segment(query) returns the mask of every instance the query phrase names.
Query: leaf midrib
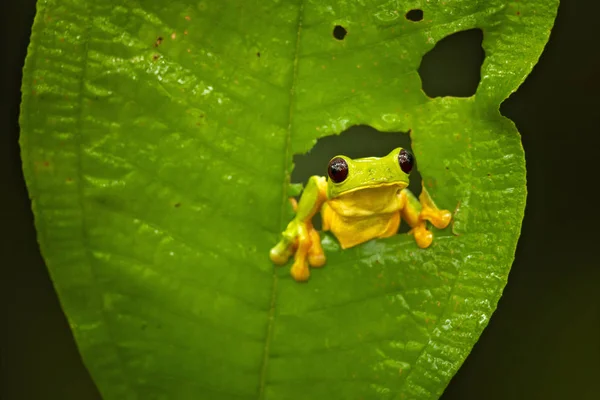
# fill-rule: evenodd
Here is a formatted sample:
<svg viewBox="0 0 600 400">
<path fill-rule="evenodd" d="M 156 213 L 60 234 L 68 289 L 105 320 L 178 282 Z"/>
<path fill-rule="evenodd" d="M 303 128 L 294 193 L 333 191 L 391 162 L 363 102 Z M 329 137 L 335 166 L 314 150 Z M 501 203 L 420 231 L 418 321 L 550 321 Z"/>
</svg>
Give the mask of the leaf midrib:
<svg viewBox="0 0 600 400">
<path fill-rule="evenodd" d="M 297 33 L 294 54 L 292 77 L 290 89 L 290 95 L 288 119 L 289 123 L 288 125 L 285 146 L 283 165 L 284 178 L 283 178 L 280 213 L 279 228 L 283 229 L 285 222 L 285 207 L 290 176 L 288 172 L 291 147 L 291 143 L 293 112 L 294 99 L 297 80 L 300 39 L 302 28 L 304 5 L 304 0 L 300 0 L 299 4 L 297 22 Z M 278 278 L 277 274 L 273 268 L 272 279 L 272 287 L 271 298 L 268 317 L 268 322 L 263 359 L 260 374 L 258 399 L 263 400 L 265 396 L 265 390 L 269 356 L 270 345 L 272 340 L 273 329 L 275 317 L 275 308 L 277 296 Z"/>
</svg>

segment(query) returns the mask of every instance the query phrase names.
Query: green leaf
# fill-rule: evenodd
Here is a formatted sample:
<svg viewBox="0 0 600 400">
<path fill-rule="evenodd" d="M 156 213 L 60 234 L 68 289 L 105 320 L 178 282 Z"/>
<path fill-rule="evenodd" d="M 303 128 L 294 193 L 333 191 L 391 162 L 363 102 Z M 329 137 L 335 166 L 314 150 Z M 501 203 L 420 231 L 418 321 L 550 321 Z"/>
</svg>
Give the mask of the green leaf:
<svg viewBox="0 0 600 400">
<path fill-rule="evenodd" d="M 39 3 L 23 78 L 22 137 L 23 167 L 33 205 L 41 249 L 85 363 L 105 399 L 433 399 L 440 395 L 485 327 L 505 286 L 520 230 L 526 196 L 524 155 L 517 129 L 497 111 L 501 102 L 520 85 L 539 57 L 554 20 L 558 0 L 506 1 L 246 1 L 126 1 L 48 0 Z M 441 207 L 455 210 L 453 227 L 436 232 L 433 247 L 422 251 L 405 233 L 341 251 L 333 237 L 323 236 L 329 263 L 321 270 L 313 270 L 309 284 L 294 283 L 287 268 L 273 268 L 267 254 L 292 214 L 287 198 L 292 156 L 310 150 L 318 137 L 336 134 L 359 123 L 385 131 L 409 131 L 425 185 Z M 448 34 L 473 28 L 483 29 L 485 57 L 477 94 L 470 98 L 429 98 L 423 94 L 417 70 L 423 55 Z M 403 15 L 412 7 L 424 10 L 422 22 L 408 22 Z M 331 31 L 340 24 L 349 32 L 343 40 L 334 39 Z"/>
</svg>

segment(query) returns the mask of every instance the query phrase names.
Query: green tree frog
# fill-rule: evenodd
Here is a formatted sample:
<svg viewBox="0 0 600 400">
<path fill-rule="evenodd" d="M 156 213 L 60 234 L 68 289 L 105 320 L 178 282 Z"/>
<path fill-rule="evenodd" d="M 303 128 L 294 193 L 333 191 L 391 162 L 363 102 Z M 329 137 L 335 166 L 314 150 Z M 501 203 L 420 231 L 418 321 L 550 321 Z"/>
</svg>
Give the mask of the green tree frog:
<svg viewBox="0 0 600 400">
<path fill-rule="evenodd" d="M 319 234 L 313 226 L 312 219 L 316 212 L 321 211 L 323 230 L 332 232 L 338 240 L 343 250 L 375 238 L 385 238 L 396 234 L 402 217 L 410 226 L 410 231 L 419 247 L 426 248 L 432 243 L 433 235 L 427 228 L 426 221 L 430 221 L 438 230 L 447 227 L 452 217 L 450 211 L 438 209 L 424 187 L 418 200 L 407 188 L 409 181 L 409 175 L 414 166 L 415 158 L 409 151 L 402 148 L 396 148 L 384 157 L 370 157 L 355 159 L 340 155 L 331 159 L 328 166 L 328 178 L 320 176 L 311 176 L 298 202 L 291 198 L 296 214 L 282 234 L 281 239 L 270 251 L 270 258 L 276 265 L 284 265 L 293 254 L 294 262 L 291 268 L 291 274 L 296 281 L 307 281 L 310 275 L 309 266 L 322 267 L 326 260 L 321 244 Z"/>
</svg>

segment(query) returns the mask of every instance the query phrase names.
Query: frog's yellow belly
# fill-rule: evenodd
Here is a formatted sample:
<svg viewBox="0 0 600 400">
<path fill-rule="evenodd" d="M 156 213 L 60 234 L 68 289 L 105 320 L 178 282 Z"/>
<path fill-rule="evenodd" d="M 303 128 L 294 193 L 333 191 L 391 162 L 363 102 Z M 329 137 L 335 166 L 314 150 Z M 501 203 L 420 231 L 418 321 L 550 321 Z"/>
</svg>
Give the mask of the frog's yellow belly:
<svg viewBox="0 0 600 400">
<path fill-rule="evenodd" d="M 391 236 L 397 233 L 400 223 L 400 212 L 396 211 L 391 213 L 379 214 L 358 217 L 354 216 L 342 216 L 331 209 L 326 203 L 322 209 L 323 229 L 331 231 L 336 237 L 340 243 L 343 249 L 349 248 L 375 238 L 382 238 Z"/>
</svg>

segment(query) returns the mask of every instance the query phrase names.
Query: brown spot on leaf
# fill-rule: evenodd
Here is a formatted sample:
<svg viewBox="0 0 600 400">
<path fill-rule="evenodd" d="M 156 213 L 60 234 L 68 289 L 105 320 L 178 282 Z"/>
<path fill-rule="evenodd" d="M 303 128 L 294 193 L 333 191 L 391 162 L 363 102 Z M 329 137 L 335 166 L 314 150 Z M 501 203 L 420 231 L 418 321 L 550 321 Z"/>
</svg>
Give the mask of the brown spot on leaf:
<svg viewBox="0 0 600 400">
<path fill-rule="evenodd" d="M 174 206 L 175 208 L 179 208 L 181 205 L 181 203 L 175 203 Z"/>
<path fill-rule="evenodd" d="M 158 47 L 162 42 L 163 41 L 163 37 L 159 36 L 156 40 L 154 44 L 154 47 Z"/>
<path fill-rule="evenodd" d="M 152 58 L 154 60 L 152 61 L 157 61 L 160 57 L 160 55 L 156 54 L 154 54 Z"/>
<path fill-rule="evenodd" d="M 191 19 L 191 17 L 187 15 L 186 14 L 185 19 L 188 21 L 192 20 Z"/>
</svg>

